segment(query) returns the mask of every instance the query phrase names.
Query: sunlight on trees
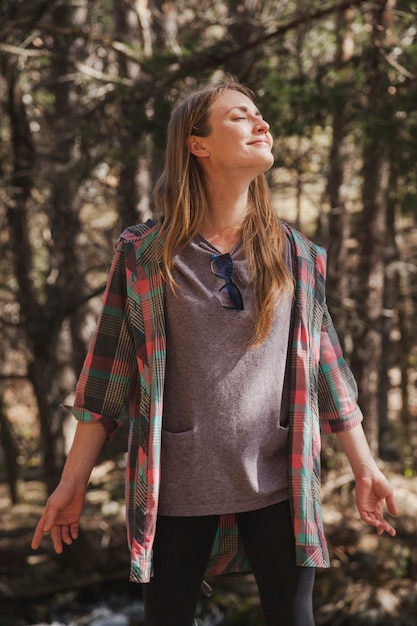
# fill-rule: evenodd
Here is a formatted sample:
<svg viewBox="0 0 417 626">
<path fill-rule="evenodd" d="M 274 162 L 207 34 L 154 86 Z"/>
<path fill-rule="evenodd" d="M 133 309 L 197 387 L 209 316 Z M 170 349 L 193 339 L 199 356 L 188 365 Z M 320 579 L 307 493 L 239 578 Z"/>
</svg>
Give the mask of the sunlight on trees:
<svg viewBox="0 0 417 626">
<path fill-rule="evenodd" d="M 1 117 L 0 152 L 1 281 L 0 292 L 2 362 L 0 376 L 4 418 L 9 420 L 13 404 L 19 402 L 19 384 L 30 384 L 26 410 L 37 419 L 41 438 L 25 451 L 25 463 L 41 455 L 48 490 L 54 486 L 65 456 L 60 405 L 71 395 L 91 334 L 112 253 L 112 244 L 122 227 L 152 216 L 152 187 L 161 166 L 167 118 L 176 97 L 200 81 L 230 71 L 257 93 L 275 138 L 275 167 L 269 177 L 277 213 L 323 244 L 329 251 L 329 302 L 348 357 L 358 377 L 361 403 L 366 410 L 366 427 L 373 449 L 398 460 L 403 471 L 414 472 L 417 463 L 410 444 L 412 418 L 417 414 L 414 396 L 416 351 L 415 310 L 416 243 L 417 69 L 417 2 L 400 1 L 307 3 L 291 0 L 215 3 L 132 0 L 122 3 L 100 0 L 75 2 L 6 0 L 1 7 L 0 50 Z M 20 446 L 25 436 L 18 425 L 14 436 Z"/>
</svg>

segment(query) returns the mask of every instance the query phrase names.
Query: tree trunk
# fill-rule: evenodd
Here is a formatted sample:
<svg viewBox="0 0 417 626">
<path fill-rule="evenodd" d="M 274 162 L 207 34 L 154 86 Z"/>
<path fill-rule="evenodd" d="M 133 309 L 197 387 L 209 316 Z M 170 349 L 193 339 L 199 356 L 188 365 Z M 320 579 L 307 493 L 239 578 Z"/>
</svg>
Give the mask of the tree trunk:
<svg viewBox="0 0 417 626">
<path fill-rule="evenodd" d="M 17 461 L 18 453 L 19 452 L 13 435 L 13 430 L 7 416 L 3 400 L 3 385 L 0 388 L 0 443 L 4 451 L 7 476 L 7 482 L 9 487 L 9 491 L 12 504 L 17 504 L 19 500 L 18 480 L 19 478 L 19 466 Z"/>
<path fill-rule="evenodd" d="M 229 17 L 228 22 L 228 33 L 234 43 L 241 47 L 253 40 L 259 32 L 260 20 L 260 16 L 262 9 L 262 4 L 257 0 L 230 0 L 227 4 Z M 254 62 L 260 53 L 262 54 L 261 50 L 255 50 L 251 49 L 243 52 L 236 57 L 234 56 L 228 59 L 224 65 L 225 71 L 238 77 L 241 82 L 245 83 L 251 75 L 253 81 L 253 70 Z"/>
<path fill-rule="evenodd" d="M 352 22 L 354 14 L 352 9 L 347 9 L 337 14 L 337 33 L 335 67 L 338 77 L 338 83 L 334 87 L 336 95 L 332 123 L 332 143 L 329 156 L 329 172 L 327 184 L 327 193 L 330 205 L 330 210 L 328 220 L 328 260 L 327 293 L 329 308 L 332 314 L 336 329 L 343 345 L 347 326 L 347 310 L 346 303 L 349 297 L 349 290 L 347 265 L 347 242 L 350 232 L 349 218 L 346 207 L 346 199 L 344 190 L 345 174 L 345 156 L 346 149 L 345 142 L 349 117 L 346 110 L 347 104 L 347 89 L 346 84 L 350 70 L 346 67 L 353 54 L 353 41 Z"/>
<path fill-rule="evenodd" d="M 385 69 L 378 50 L 386 35 L 386 29 L 389 25 L 394 0 L 384 3 L 382 8 L 374 9 L 370 12 L 374 46 L 370 52 L 368 108 L 364 113 L 366 117 L 363 156 L 363 210 L 360 237 L 360 248 L 358 302 L 359 326 L 354 347 L 361 406 L 364 413 L 364 427 L 373 453 L 378 455 L 380 425 L 379 420 L 381 372 L 386 365 L 383 361 L 383 320 L 385 273 L 385 253 L 390 165 L 387 142 L 384 137 L 384 125 L 389 119 L 390 113 L 385 104 Z"/>
<path fill-rule="evenodd" d="M 399 446 L 405 462 L 412 446 L 412 434 L 410 426 L 415 420 L 416 414 L 411 410 L 410 401 L 410 373 L 415 373 L 415 368 L 410 368 L 410 355 L 413 344 L 413 324 L 416 317 L 416 308 L 412 298 L 413 290 L 410 279 L 414 278 L 409 266 L 415 271 L 416 264 L 415 247 L 408 249 L 404 238 L 399 244 L 401 258 L 398 269 L 397 299 L 398 322 L 400 337 L 400 342 L 398 360 L 401 376 L 400 390 L 402 404 L 400 418 L 401 437 L 403 445 Z"/>
<path fill-rule="evenodd" d="M 394 200 L 389 199 L 387 206 L 387 216 L 386 239 L 384 254 L 384 260 L 385 268 L 383 302 L 382 321 L 382 352 L 380 374 L 378 410 L 379 418 L 379 446 L 381 453 L 386 449 L 390 454 L 392 439 L 388 421 L 389 406 L 388 399 L 390 388 L 389 370 L 393 363 L 391 334 L 394 327 L 394 310 L 397 304 L 398 292 L 398 278 L 399 252 L 396 240 L 397 225 L 396 220 L 396 206 Z"/>
<path fill-rule="evenodd" d="M 54 22 L 62 28 L 54 40 L 54 53 L 51 59 L 50 91 L 53 95 L 54 105 L 49 114 L 48 121 L 55 158 L 42 173 L 49 186 L 49 198 L 45 230 L 51 233 L 44 239 L 41 235 L 37 244 L 42 246 L 43 269 L 39 269 L 39 253 L 32 243 L 29 216 L 34 207 L 32 192 L 38 182 L 34 176 L 38 161 L 19 82 L 20 77 L 15 63 L 11 63 L 4 74 L 9 87 L 8 112 L 12 134 L 13 154 L 12 194 L 7 214 L 14 260 L 14 273 L 19 287 L 18 294 L 21 315 L 25 323 L 27 354 L 27 372 L 34 389 L 39 412 L 44 475 L 49 492 L 56 486 L 65 459 L 61 418 L 57 407 L 62 400 L 63 379 L 62 354 L 66 349 L 60 335 L 64 318 L 76 307 L 76 302 L 83 299 L 83 287 L 78 269 L 79 256 L 75 243 L 80 231 L 78 208 L 75 203 L 78 188 L 84 173 L 83 167 L 77 160 L 74 113 L 69 84 L 60 77 L 70 75 L 68 60 L 70 45 L 64 27 L 73 24 L 75 19 L 71 8 L 66 5 L 53 8 Z"/>
<path fill-rule="evenodd" d="M 151 190 L 151 184 L 149 166 L 150 160 L 149 156 L 150 144 L 146 130 L 148 126 L 147 114 L 144 103 L 139 106 L 132 103 L 131 94 L 120 99 L 119 134 L 121 168 L 119 178 L 117 205 L 121 230 L 130 225 L 143 221 L 151 216 L 150 202 Z M 115 38 L 125 42 L 141 42 L 141 52 L 146 58 L 152 54 L 152 32 L 151 27 L 152 17 L 147 0 L 136 0 L 130 8 L 126 3 L 114 2 L 113 6 L 115 21 Z M 118 53 L 119 75 L 136 81 L 141 81 L 139 64 L 128 60 L 123 53 Z"/>
</svg>

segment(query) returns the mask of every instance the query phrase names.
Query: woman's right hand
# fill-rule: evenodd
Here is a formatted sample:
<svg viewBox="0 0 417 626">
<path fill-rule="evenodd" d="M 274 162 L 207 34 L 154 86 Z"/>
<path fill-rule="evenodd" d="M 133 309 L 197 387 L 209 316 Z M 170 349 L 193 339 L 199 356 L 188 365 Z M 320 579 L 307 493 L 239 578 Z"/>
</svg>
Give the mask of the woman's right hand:
<svg viewBox="0 0 417 626">
<path fill-rule="evenodd" d="M 79 527 L 79 520 L 85 503 L 86 485 L 80 485 L 73 482 L 61 479 L 61 481 L 55 490 L 47 500 L 43 514 L 38 523 L 34 533 L 31 545 L 32 549 L 38 549 L 45 534 L 50 534 L 53 545 L 56 553 L 60 554 L 63 550 L 63 544 L 69 545 L 78 537 Z"/>
</svg>

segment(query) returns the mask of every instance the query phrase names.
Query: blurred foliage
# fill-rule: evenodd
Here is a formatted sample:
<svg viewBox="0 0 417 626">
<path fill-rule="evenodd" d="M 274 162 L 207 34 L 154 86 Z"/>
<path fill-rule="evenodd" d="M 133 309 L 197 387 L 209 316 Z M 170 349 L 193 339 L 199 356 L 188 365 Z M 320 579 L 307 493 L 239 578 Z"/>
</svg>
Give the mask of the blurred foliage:
<svg viewBox="0 0 417 626">
<path fill-rule="evenodd" d="M 362 254 L 357 237 L 363 227 L 363 165 L 367 147 L 376 140 L 387 156 L 391 179 L 387 195 L 395 210 L 396 266 L 397 298 L 388 310 L 393 322 L 388 339 L 388 354 L 381 364 L 385 371 L 401 370 L 402 382 L 387 389 L 390 395 L 413 386 L 416 338 L 414 319 L 417 297 L 415 285 L 417 116 L 417 1 L 409 0 L 333 2 L 286 0 L 215 2 L 204 0 L 190 2 L 86 0 L 2 0 L 0 11 L 0 178 L 0 246 L 0 336 L 3 353 L 0 376 L 8 400 L 6 414 L 21 403 L 15 381 L 29 381 L 34 393 L 27 401 L 40 420 L 40 452 L 51 460 L 48 475 L 55 477 L 64 459 L 62 423 L 56 407 L 71 395 L 93 328 L 116 236 L 124 226 L 152 215 L 152 187 L 161 169 L 167 121 L 175 100 L 200 82 L 230 71 L 254 90 L 275 138 L 276 166 L 268 176 L 278 213 L 329 248 L 332 243 L 328 228 L 335 210 L 329 199 L 329 186 L 334 177 L 332 157 L 338 118 L 344 126 L 341 135 L 343 176 L 339 185 L 349 226 L 348 253 L 344 271 L 348 279 L 347 294 L 332 288 L 331 299 L 348 358 L 360 342 L 356 331 L 361 325 L 357 287 Z M 403 413 L 405 433 L 417 408 L 403 393 L 403 406 L 397 402 L 389 415 Z M 343 43 L 345 57 L 338 60 L 339 48 Z M 329 271 L 336 259 L 330 249 Z"/>
</svg>

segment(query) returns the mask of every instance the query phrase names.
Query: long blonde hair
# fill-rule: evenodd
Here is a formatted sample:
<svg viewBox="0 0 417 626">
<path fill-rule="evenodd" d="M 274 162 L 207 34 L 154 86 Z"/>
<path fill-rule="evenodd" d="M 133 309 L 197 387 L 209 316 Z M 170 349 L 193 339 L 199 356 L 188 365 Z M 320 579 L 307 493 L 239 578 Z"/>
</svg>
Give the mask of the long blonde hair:
<svg viewBox="0 0 417 626">
<path fill-rule="evenodd" d="M 207 202 L 203 175 L 195 156 L 191 154 L 186 139 L 191 135 L 206 136 L 210 134 L 209 118 L 210 108 L 215 99 L 228 88 L 242 93 L 254 101 L 254 96 L 251 91 L 232 78 L 226 78 L 213 84 L 207 84 L 185 97 L 173 110 L 168 126 L 164 170 L 156 184 L 154 192 L 155 207 L 161 218 L 159 233 L 161 244 L 161 254 L 168 285 L 175 291 L 175 283 L 172 273 L 174 253 L 189 242 L 203 226 L 207 210 Z M 282 295 L 293 290 L 293 280 L 285 262 L 285 251 L 286 239 L 281 225 L 272 207 L 270 192 L 264 173 L 253 180 L 249 186 L 248 209 L 243 225 L 242 242 L 249 269 L 250 280 L 253 281 L 255 294 L 254 331 L 250 346 L 254 347 L 262 344 L 269 332 L 273 321 L 275 304 Z"/>
</svg>

